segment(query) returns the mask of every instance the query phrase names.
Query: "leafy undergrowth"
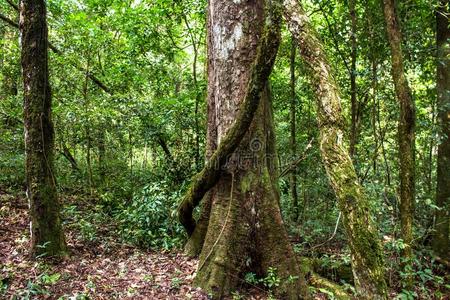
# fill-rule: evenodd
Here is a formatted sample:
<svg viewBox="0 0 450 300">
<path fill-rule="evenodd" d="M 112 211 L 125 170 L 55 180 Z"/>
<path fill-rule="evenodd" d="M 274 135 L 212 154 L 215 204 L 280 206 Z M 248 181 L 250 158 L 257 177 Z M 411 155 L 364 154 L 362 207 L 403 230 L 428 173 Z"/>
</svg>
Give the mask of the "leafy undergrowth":
<svg viewBox="0 0 450 300">
<path fill-rule="evenodd" d="M 64 196 L 63 218 L 66 238 L 69 250 L 69 256 L 58 264 L 37 260 L 32 260 L 27 256 L 29 244 L 29 225 L 26 199 L 24 195 L 14 196 L 0 190 L 0 299 L 208 299 L 207 295 L 192 285 L 198 261 L 187 257 L 174 247 L 170 250 L 147 250 L 125 243 L 119 226 L 114 218 L 104 213 L 102 207 L 91 203 L 81 196 Z M 335 282 L 342 282 L 343 279 L 351 283 L 351 270 L 349 266 L 349 255 L 333 242 L 334 248 L 321 247 L 313 249 L 315 254 L 321 253 L 316 269 L 319 274 Z M 436 280 L 446 281 L 442 273 L 440 278 L 424 267 L 417 268 L 417 279 L 423 283 L 410 293 L 401 292 L 401 287 L 391 290 L 391 299 L 447 299 L 445 288 L 439 290 L 439 286 L 448 286 Z M 270 288 L 278 279 L 270 277 L 257 280 L 248 280 L 247 276 L 239 291 L 235 292 L 230 299 L 272 299 Z M 315 299 L 336 299 L 330 291 L 320 288 L 311 288 Z M 391 288 L 402 279 L 389 275 Z M 344 284 L 343 288 L 352 286 Z M 314 259 L 309 261 L 314 264 Z"/>
<path fill-rule="evenodd" d="M 101 224 L 102 228 L 95 232 L 77 219 L 69 220 L 65 227 L 68 247 L 71 255 L 59 264 L 52 264 L 41 261 L 32 261 L 27 256 L 27 250 L 29 243 L 27 208 L 25 200 L 21 197 L 16 198 L 2 193 L 0 211 L 0 261 L 1 265 L 0 274 L 0 298 L 39 299 L 111 299 L 207 299 L 206 295 L 191 286 L 192 279 L 197 265 L 197 261 L 186 257 L 179 253 L 165 251 L 157 252 L 140 250 L 130 246 L 121 244 L 108 224 Z"/>
<path fill-rule="evenodd" d="M 32 260 L 28 257 L 29 235 L 28 207 L 24 195 L 13 196 L 0 190 L 0 299 L 210 299 L 201 290 L 192 286 L 198 261 L 184 256 L 179 249 L 154 251 L 141 249 L 123 242 L 118 229 L 111 218 L 101 212 L 100 208 L 86 202 L 80 197 L 68 196 L 64 198 L 64 207 L 63 216 L 66 239 L 70 254 L 62 262 L 52 263 L 41 260 Z M 259 287 L 243 284 L 244 289 L 236 293 L 229 299 L 270 299 L 270 292 Z M 318 294 L 316 299 L 327 299 Z"/>
</svg>

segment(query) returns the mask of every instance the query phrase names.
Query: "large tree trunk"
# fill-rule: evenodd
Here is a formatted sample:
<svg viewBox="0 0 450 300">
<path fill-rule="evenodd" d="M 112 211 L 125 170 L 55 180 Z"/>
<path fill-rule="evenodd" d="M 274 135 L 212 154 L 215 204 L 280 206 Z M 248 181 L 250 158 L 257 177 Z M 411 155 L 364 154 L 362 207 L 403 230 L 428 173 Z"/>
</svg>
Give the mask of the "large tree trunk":
<svg viewBox="0 0 450 300">
<path fill-rule="evenodd" d="M 395 0 L 383 0 L 384 6 L 384 13 L 388 38 L 391 50 L 392 66 L 392 75 L 394 83 L 396 96 L 400 106 L 400 116 L 398 126 L 398 134 L 400 173 L 400 210 L 401 232 L 402 239 L 406 246 L 402 252 L 406 262 L 405 266 L 409 264 L 412 257 L 412 236 L 413 216 L 415 197 L 415 109 L 411 91 L 405 73 L 403 64 L 402 41 L 401 33 L 395 7 Z M 411 287 L 412 281 L 411 277 L 408 283 Z"/>
<path fill-rule="evenodd" d="M 289 242 L 281 217 L 277 184 L 275 145 L 270 98 L 266 86 L 259 95 L 260 100 L 250 127 L 223 168 L 221 175 L 210 194 L 211 208 L 207 230 L 201 253 L 195 283 L 218 298 L 228 294 L 238 286 L 246 272 L 253 272 L 260 276 L 265 276 L 270 268 L 274 268 L 280 281 L 277 292 L 282 299 L 299 299 L 306 294 L 306 287 L 293 251 Z M 208 126 L 208 144 L 220 145 L 237 118 L 246 94 L 252 75 L 252 62 L 256 59 L 258 42 L 263 36 L 264 16 L 267 8 L 261 0 L 251 2 L 210 0 L 208 6 L 208 107 L 210 116 Z"/>
<path fill-rule="evenodd" d="M 443 258 L 450 259 L 449 239 L 450 213 L 450 89 L 450 76 L 449 72 L 450 66 L 450 46 L 448 42 L 450 38 L 449 21 L 450 16 L 449 9 L 449 3 L 445 0 L 441 0 L 439 8 L 436 14 L 437 28 L 437 81 L 438 113 L 439 117 L 441 142 L 438 149 L 436 205 L 442 208 L 436 212 L 436 232 L 434 237 L 433 246 L 435 252 Z"/>
<path fill-rule="evenodd" d="M 20 6 L 20 25 L 22 49 L 21 58 L 24 86 L 24 116 L 25 132 L 27 193 L 30 205 L 31 233 L 31 255 L 61 256 L 65 253 L 66 247 L 60 219 L 60 205 L 58 201 L 53 163 L 54 159 L 54 131 L 51 116 L 51 97 L 48 68 L 46 10 L 44 0 L 22 0 Z"/>
<path fill-rule="evenodd" d="M 343 221 L 352 255 L 352 266 L 356 288 L 360 299 L 387 299 L 387 290 L 384 275 L 382 250 L 374 223 L 370 215 L 369 203 L 358 180 L 356 173 L 349 155 L 343 144 L 343 129 L 345 125 L 342 116 L 339 91 L 331 73 L 331 69 L 322 46 L 315 33 L 310 27 L 306 14 L 296 0 L 284 0 L 285 14 L 289 29 L 295 38 L 300 49 L 303 59 L 310 68 L 317 100 L 317 116 L 320 129 L 320 149 L 326 171 L 339 202 L 339 207 L 343 215 Z"/>
</svg>

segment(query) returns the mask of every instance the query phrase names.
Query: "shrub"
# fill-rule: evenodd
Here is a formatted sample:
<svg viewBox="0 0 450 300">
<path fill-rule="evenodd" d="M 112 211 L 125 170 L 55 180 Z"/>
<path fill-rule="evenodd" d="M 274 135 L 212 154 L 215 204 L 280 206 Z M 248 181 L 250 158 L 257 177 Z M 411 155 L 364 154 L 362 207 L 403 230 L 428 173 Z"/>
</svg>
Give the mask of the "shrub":
<svg viewBox="0 0 450 300">
<path fill-rule="evenodd" d="M 140 192 L 136 193 L 131 202 L 118 216 L 120 223 L 120 233 L 125 240 L 142 247 L 151 248 L 160 248 L 169 249 L 180 246 L 184 240 L 184 234 L 181 226 L 178 222 L 176 215 L 177 203 L 181 196 L 180 191 L 172 191 L 171 187 L 164 181 L 163 182 L 151 183 L 145 186 Z"/>
</svg>

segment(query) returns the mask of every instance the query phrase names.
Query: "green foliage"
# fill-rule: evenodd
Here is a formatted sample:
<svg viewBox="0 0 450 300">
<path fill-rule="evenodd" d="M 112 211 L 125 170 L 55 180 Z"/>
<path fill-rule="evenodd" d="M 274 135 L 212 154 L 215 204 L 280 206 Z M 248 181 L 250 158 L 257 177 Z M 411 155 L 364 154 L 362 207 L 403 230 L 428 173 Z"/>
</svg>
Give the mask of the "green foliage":
<svg viewBox="0 0 450 300">
<path fill-rule="evenodd" d="M 177 277 L 173 277 L 171 281 L 171 288 L 176 289 L 178 289 L 181 285 L 182 284 L 182 280 L 181 279 Z"/>
<path fill-rule="evenodd" d="M 177 220 L 176 216 L 177 200 L 180 199 L 181 191 L 172 191 L 168 183 L 163 182 L 151 183 L 147 185 L 138 193 L 137 192 L 127 207 L 117 216 L 120 223 L 120 231 L 124 239 L 137 245 L 149 248 L 156 248 L 161 247 L 165 249 L 170 249 L 174 247 L 181 246 L 181 243 L 185 240 L 183 231 Z"/>
<path fill-rule="evenodd" d="M 124 240 L 145 248 L 168 249 L 181 246 L 186 238 L 174 215 L 184 185 L 201 165 L 196 165 L 196 154 L 203 162 L 207 122 L 206 105 L 206 0 L 173 1 L 152 1 L 84 0 L 76 1 L 48 0 L 49 40 L 62 54 L 49 51 L 49 65 L 53 98 L 53 117 L 55 128 L 55 160 L 57 185 L 65 205 L 63 217 L 66 227 L 75 232 L 85 244 L 97 243 L 106 230 L 117 231 Z M 342 92 L 343 111 L 350 129 L 350 37 L 355 33 L 358 45 L 356 71 L 358 109 L 360 113 L 359 136 L 354 163 L 384 241 L 386 260 L 392 288 L 398 287 L 399 299 L 425 298 L 449 292 L 448 277 L 426 250 L 432 232 L 433 214 L 440 209 L 435 202 L 437 140 L 434 42 L 436 0 L 399 1 L 398 9 L 404 37 L 405 67 L 413 91 L 417 114 L 416 139 L 416 211 L 421 213 L 415 219 L 415 257 L 411 268 L 405 272 L 400 269 L 400 254 L 405 245 L 399 237 L 397 125 L 399 110 L 394 94 L 390 71 L 390 53 L 385 37 L 383 16 L 379 1 L 356 2 L 358 31 L 351 32 L 347 1 L 330 1 L 308 0 L 303 3 L 323 42 Z M 326 241 L 333 233 L 338 214 L 335 197 L 322 164 L 319 151 L 315 101 L 303 62 L 298 58 L 295 63 L 296 87 L 296 144 L 298 157 L 312 138 L 313 146 L 296 168 L 298 187 L 300 220 L 294 220 L 288 177 L 279 178 L 281 211 L 290 234 L 296 242 L 295 252 L 321 257 L 322 268 L 336 269 L 348 264 L 349 258 L 341 220 L 333 240 L 311 251 L 307 250 Z M 22 88 L 19 35 L 17 30 L 0 22 L 0 190 L 24 190 L 24 152 L 22 112 Z M 275 68 L 270 79 L 280 171 L 294 161 L 290 149 L 290 35 L 284 28 Z M 45 283 L 59 280 L 53 274 L 29 284 L 21 297 L 26 299 L 46 294 Z M 245 281 L 271 289 L 281 284 L 274 268 L 263 278 L 257 278 L 255 273 L 246 273 Z M 0 12 L 14 22 L 19 16 L 5 1 L 0 1 Z M 404 290 L 398 282 L 412 273 L 417 283 L 414 291 Z M 111 92 L 105 92 L 85 74 L 94 74 Z M 1 279 L 0 292 L 8 287 L 8 280 Z M 76 167 L 71 164 L 64 149 L 73 156 Z M 76 195 L 76 204 L 66 204 L 72 195 Z M 194 67 L 194 43 L 199 55 Z M 1 208 L 0 216 L 9 213 Z M 378 68 L 374 77 L 373 63 Z"/>
<path fill-rule="evenodd" d="M 255 273 L 251 272 L 246 273 L 244 277 L 245 281 L 250 284 L 254 285 L 258 284 L 262 284 L 265 287 L 270 291 L 274 289 L 280 285 L 281 281 L 281 279 L 277 276 L 277 272 L 276 268 L 270 267 L 269 266 L 266 276 L 261 278 L 258 278 Z M 291 277 L 290 277 L 286 280 L 295 280 L 295 278 Z"/>
<path fill-rule="evenodd" d="M 52 274 L 48 274 L 44 271 L 43 273 L 39 274 L 35 280 L 28 280 L 27 283 L 26 288 L 20 291 L 15 297 L 26 300 L 38 298 L 43 297 L 49 297 L 50 294 L 46 287 L 56 284 L 59 280 L 62 274 L 56 273 Z"/>
</svg>

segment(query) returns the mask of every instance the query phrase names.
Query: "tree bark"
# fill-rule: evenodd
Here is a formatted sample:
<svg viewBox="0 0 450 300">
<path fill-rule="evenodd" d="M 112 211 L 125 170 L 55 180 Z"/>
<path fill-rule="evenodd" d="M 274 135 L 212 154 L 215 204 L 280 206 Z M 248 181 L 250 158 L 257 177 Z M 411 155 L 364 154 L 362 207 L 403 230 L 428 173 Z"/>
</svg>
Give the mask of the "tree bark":
<svg viewBox="0 0 450 300">
<path fill-rule="evenodd" d="M 239 106 L 235 108 L 237 116 L 227 121 L 233 123 L 227 131 L 226 135 L 218 131 L 218 128 L 211 129 L 208 125 L 208 135 L 212 135 L 217 148 L 206 163 L 203 169 L 194 176 L 190 187 L 184 196 L 178 208 L 178 214 L 180 222 L 186 230 L 189 236 L 193 233 L 196 223 L 192 216 L 193 209 L 198 206 L 201 200 L 208 191 L 217 184 L 220 178 L 222 168 L 239 145 L 250 126 L 260 101 L 261 95 L 265 88 L 274 63 L 279 43 L 279 28 L 278 23 L 269 18 L 268 22 L 275 22 L 274 26 L 266 26 L 258 47 L 254 46 L 257 50 L 256 56 L 253 64 L 248 63 L 251 67 L 251 72 L 249 80 L 241 87 L 246 87 L 244 100 L 239 102 Z M 216 118 L 217 108 L 215 103 L 208 103 L 208 108 L 213 110 L 212 115 Z M 225 54 L 228 56 L 230 46 L 227 44 L 221 54 Z M 237 33 L 238 37 L 242 37 L 242 24 Z M 275 18 L 278 9 L 267 17 Z M 235 43 L 234 40 L 228 43 Z M 217 136 L 221 137 L 220 141 Z"/>
<path fill-rule="evenodd" d="M 237 287 L 245 273 L 253 272 L 259 276 L 265 276 L 270 268 L 274 268 L 280 281 L 276 291 L 281 299 L 300 299 L 307 296 L 307 288 L 284 228 L 279 207 L 279 195 L 276 180 L 277 176 L 273 119 L 267 85 L 267 81 L 275 59 L 279 38 L 279 7 L 274 7 L 274 2 L 269 1 L 265 3 L 260 0 L 251 2 L 210 0 L 208 6 L 208 137 L 208 145 L 215 144 L 218 148 L 207 162 L 205 168 L 193 183 L 195 188 L 196 183 L 207 173 L 215 177 L 208 176 L 205 182 L 211 184 L 201 195 L 210 190 L 211 203 L 208 226 L 200 256 L 195 283 L 218 299 L 229 294 Z"/>
<path fill-rule="evenodd" d="M 403 63 L 402 43 L 402 39 L 399 21 L 396 14 L 395 4 L 395 0 L 383 0 L 384 6 L 384 13 L 388 38 L 391 50 L 392 66 L 392 76 L 394 83 L 396 96 L 400 107 L 400 116 L 398 126 L 398 138 L 399 150 L 398 150 L 400 169 L 400 185 L 399 189 L 400 195 L 400 210 L 401 234 L 405 247 L 403 251 L 403 256 L 405 260 L 405 268 L 409 265 L 412 257 L 412 243 L 413 239 L 412 234 L 413 218 L 415 198 L 415 108 L 411 90 L 405 74 Z M 412 277 L 407 280 L 409 286 L 412 286 Z"/>
<path fill-rule="evenodd" d="M 25 133 L 27 194 L 30 206 L 31 256 L 62 256 L 67 252 L 60 217 L 60 206 L 57 193 L 54 166 L 54 131 L 51 114 L 51 94 L 49 82 L 47 43 L 48 45 L 45 2 L 41 0 L 22 0 L 20 6 L 20 27 L 22 48 L 21 53 L 21 61 L 23 73 L 24 93 L 24 117 Z"/>
<path fill-rule="evenodd" d="M 450 115 L 450 75 L 449 71 L 450 67 L 450 48 L 449 41 L 450 37 L 449 22 L 450 15 L 448 1 L 441 0 L 440 5 L 436 13 L 437 29 L 437 85 L 438 107 L 438 117 L 440 125 L 440 134 L 441 140 L 438 148 L 437 179 L 436 204 L 441 209 L 436 211 L 436 231 L 433 242 L 433 246 L 435 253 L 445 259 L 450 259 L 449 239 L 450 213 Z"/>
<path fill-rule="evenodd" d="M 339 91 L 332 75 L 330 66 L 322 46 L 315 33 L 309 24 L 308 17 L 296 0 L 284 0 L 285 16 L 290 31 L 296 40 L 302 56 L 305 62 L 310 68 L 317 100 L 317 115 L 320 132 L 320 149 L 326 171 L 338 199 L 338 204 L 343 216 L 343 221 L 352 255 L 352 266 L 355 284 L 360 299 L 387 299 L 387 290 L 384 275 L 383 257 L 382 250 L 374 223 L 370 213 L 369 203 L 358 180 L 355 170 L 349 155 L 343 144 L 343 133 L 344 123 L 341 109 Z"/>
</svg>

